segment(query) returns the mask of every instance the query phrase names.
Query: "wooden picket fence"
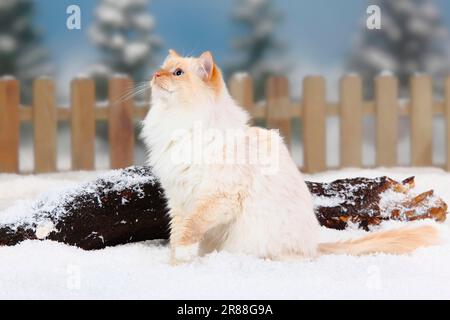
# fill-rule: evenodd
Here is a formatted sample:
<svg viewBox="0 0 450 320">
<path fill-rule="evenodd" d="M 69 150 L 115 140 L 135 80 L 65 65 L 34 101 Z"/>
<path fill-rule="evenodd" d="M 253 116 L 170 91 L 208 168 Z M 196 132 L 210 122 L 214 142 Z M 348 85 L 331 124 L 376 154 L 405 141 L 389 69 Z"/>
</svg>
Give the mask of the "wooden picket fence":
<svg viewBox="0 0 450 320">
<path fill-rule="evenodd" d="M 291 119 L 302 119 L 302 128 L 304 164 L 302 170 L 309 173 L 327 170 L 326 155 L 326 120 L 328 116 L 338 116 L 340 120 L 340 167 L 362 167 L 363 116 L 370 115 L 376 118 L 376 166 L 397 166 L 398 120 L 401 116 L 410 117 L 411 149 L 410 162 L 412 166 L 432 166 L 432 120 L 435 115 L 444 116 L 447 128 L 446 137 L 447 158 L 445 168 L 450 171 L 450 77 L 446 82 L 444 99 L 440 101 L 433 101 L 432 80 L 428 75 L 415 75 L 410 80 L 410 100 L 399 104 L 397 78 L 383 74 L 374 80 L 375 96 L 373 101 L 363 101 L 361 78 L 354 75 L 344 76 L 340 83 L 340 101 L 335 103 L 327 102 L 325 80 L 320 76 L 307 76 L 303 82 L 303 98 L 299 101 L 291 101 L 288 80 L 283 76 L 272 77 L 267 81 L 265 101 L 256 103 L 254 99 L 252 78 L 244 73 L 232 77 L 229 84 L 230 91 L 234 98 L 251 113 L 254 119 L 264 119 L 269 128 L 278 128 L 288 143 L 292 140 Z M 134 122 L 144 118 L 149 108 L 148 104 L 137 103 L 131 99 L 123 99 L 132 89 L 133 83 L 128 77 L 120 76 L 109 80 L 109 101 L 107 106 L 98 105 L 95 100 L 95 86 L 93 80 L 86 78 L 74 79 L 71 84 L 71 95 L 70 108 L 56 105 L 54 83 L 48 78 L 34 80 L 32 106 L 23 106 L 20 102 L 20 83 L 12 78 L 0 78 L 0 172 L 19 172 L 19 156 L 20 122 L 31 122 L 34 130 L 34 173 L 52 172 L 57 170 L 57 122 L 69 121 L 71 129 L 71 162 L 73 170 L 95 170 L 94 148 L 96 121 L 107 121 L 109 130 L 109 155 L 111 168 L 121 168 L 132 164 L 135 144 Z"/>
</svg>

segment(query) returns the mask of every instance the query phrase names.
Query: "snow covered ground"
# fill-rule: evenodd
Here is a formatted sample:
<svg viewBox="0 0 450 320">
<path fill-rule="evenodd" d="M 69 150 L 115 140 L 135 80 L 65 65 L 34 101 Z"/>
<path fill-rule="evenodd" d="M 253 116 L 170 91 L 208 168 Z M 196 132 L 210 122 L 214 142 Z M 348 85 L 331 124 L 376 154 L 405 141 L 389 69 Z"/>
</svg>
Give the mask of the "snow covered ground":
<svg viewBox="0 0 450 320">
<path fill-rule="evenodd" d="M 351 298 L 366 299 L 405 298 L 450 298 L 450 222 L 440 226 L 443 242 L 440 246 L 420 249 L 413 254 L 405 256 L 382 255 L 361 257 L 339 256 L 323 256 L 311 261 L 284 263 L 259 260 L 252 257 L 218 253 L 196 260 L 192 263 L 174 267 L 168 265 L 169 249 L 160 242 L 150 242 L 126 245 L 90 252 L 52 242 L 27 241 L 15 247 L 0 247 L 0 299 L 25 298 L 86 298 L 103 299 L 107 298 L 214 299 L 307 299 Z M 0 214 L 6 208 L 34 198 L 41 193 L 89 180 L 97 176 L 100 172 L 69 172 L 36 176 L 0 175 Z M 399 180 L 415 174 L 418 191 L 433 189 L 450 204 L 450 174 L 437 169 L 398 168 L 371 170 L 344 170 L 324 173 L 308 177 L 308 179 L 318 181 L 330 181 L 338 178 L 361 176 L 373 177 L 386 174 Z M 363 231 L 355 230 L 339 231 L 322 229 L 323 241 L 363 235 Z M 397 227 L 400 223 L 388 223 L 381 228 Z"/>
</svg>

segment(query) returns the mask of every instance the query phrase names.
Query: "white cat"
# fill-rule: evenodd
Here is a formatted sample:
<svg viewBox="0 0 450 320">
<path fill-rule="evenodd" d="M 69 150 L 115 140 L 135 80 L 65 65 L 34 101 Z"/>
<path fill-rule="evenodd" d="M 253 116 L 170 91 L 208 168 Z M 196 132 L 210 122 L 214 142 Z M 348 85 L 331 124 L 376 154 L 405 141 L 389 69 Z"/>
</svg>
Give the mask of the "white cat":
<svg viewBox="0 0 450 320">
<path fill-rule="evenodd" d="M 401 254 L 435 242 L 438 234 L 435 228 L 427 226 L 375 233 L 357 240 L 335 243 L 319 244 L 319 224 L 314 213 L 311 196 L 302 176 L 277 132 L 248 126 L 248 115 L 230 97 L 220 71 L 209 52 L 205 52 L 198 58 L 180 56 L 171 49 L 161 69 L 155 73 L 151 82 L 152 90 L 151 108 L 144 122 L 143 137 L 149 149 L 149 164 L 160 181 L 165 191 L 170 211 L 171 225 L 171 257 L 174 264 L 177 260 L 176 248 L 199 243 L 199 255 L 222 250 L 248 254 L 263 258 L 282 260 L 314 257 L 319 253 L 342 253 L 358 255 L 379 252 Z"/>
</svg>

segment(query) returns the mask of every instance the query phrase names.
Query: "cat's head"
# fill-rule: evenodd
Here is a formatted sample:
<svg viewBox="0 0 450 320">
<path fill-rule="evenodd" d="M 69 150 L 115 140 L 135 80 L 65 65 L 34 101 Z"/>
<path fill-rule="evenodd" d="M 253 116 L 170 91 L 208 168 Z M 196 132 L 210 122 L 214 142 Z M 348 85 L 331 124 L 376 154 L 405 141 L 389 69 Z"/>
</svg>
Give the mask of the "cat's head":
<svg viewBox="0 0 450 320">
<path fill-rule="evenodd" d="M 182 57 L 173 50 L 169 50 L 169 53 L 162 66 L 159 70 L 155 72 L 151 80 L 152 94 L 152 99 L 165 99 L 170 103 L 191 104 L 206 103 L 218 98 L 224 89 L 224 85 L 222 75 L 220 70 L 215 64 L 212 55 L 209 51 L 205 52 L 198 57 Z"/>
</svg>

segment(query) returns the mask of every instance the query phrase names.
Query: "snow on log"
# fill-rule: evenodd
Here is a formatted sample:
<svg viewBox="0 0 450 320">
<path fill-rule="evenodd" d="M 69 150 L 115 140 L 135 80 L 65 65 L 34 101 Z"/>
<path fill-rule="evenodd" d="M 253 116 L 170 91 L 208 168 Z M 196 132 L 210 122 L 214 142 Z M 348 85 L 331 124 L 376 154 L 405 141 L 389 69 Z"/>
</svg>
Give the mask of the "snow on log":
<svg viewBox="0 0 450 320">
<path fill-rule="evenodd" d="M 92 182 L 54 194 L 46 195 L 31 205 L 15 212 L 7 212 L 0 217 L 0 245 L 14 245 L 24 240 L 31 239 L 47 239 L 74 245 L 86 250 L 103 248 L 109 246 L 147 240 L 168 238 L 169 232 L 166 203 L 161 187 L 152 174 L 150 169 L 145 167 L 132 167 L 125 169 L 112 171 Z"/>
<path fill-rule="evenodd" d="M 371 226 L 377 225 L 386 220 L 411 221 L 430 218 L 440 222 L 445 221 L 447 210 L 447 204 L 440 198 L 434 195 L 433 189 L 417 195 L 411 190 L 415 187 L 414 176 L 399 182 L 384 176 L 372 179 L 368 178 L 355 178 L 338 180 L 328 183 L 306 182 L 313 196 L 314 210 L 321 225 L 331 228 L 342 230 L 351 224 L 366 230 Z"/>
<path fill-rule="evenodd" d="M 76 246 L 86 250 L 99 249 L 109 246 L 153 239 L 169 239 L 169 222 L 163 190 L 149 167 L 134 166 L 124 169 L 114 170 L 92 182 L 82 184 L 76 187 L 45 195 L 28 206 L 12 207 L 0 216 L 0 245 L 13 245 L 28 239 L 53 240 Z M 344 229 L 350 225 L 355 225 L 366 230 L 386 220 L 394 220 L 407 221 L 430 218 L 441 222 L 445 220 L 447 211 L 447 204 L 434 194 L 432 190 L 417 195 L 412 190 L 414 186 L 414 178 L 409 178 L 401 182 L 397 182 L 387 177 L 379 177 L 374 179 L 364 178 L 341 179 L 328 183 L 306 182 L 313 196 L 314 209 L 320 224 L 329 228 Z"/>
</svg>

